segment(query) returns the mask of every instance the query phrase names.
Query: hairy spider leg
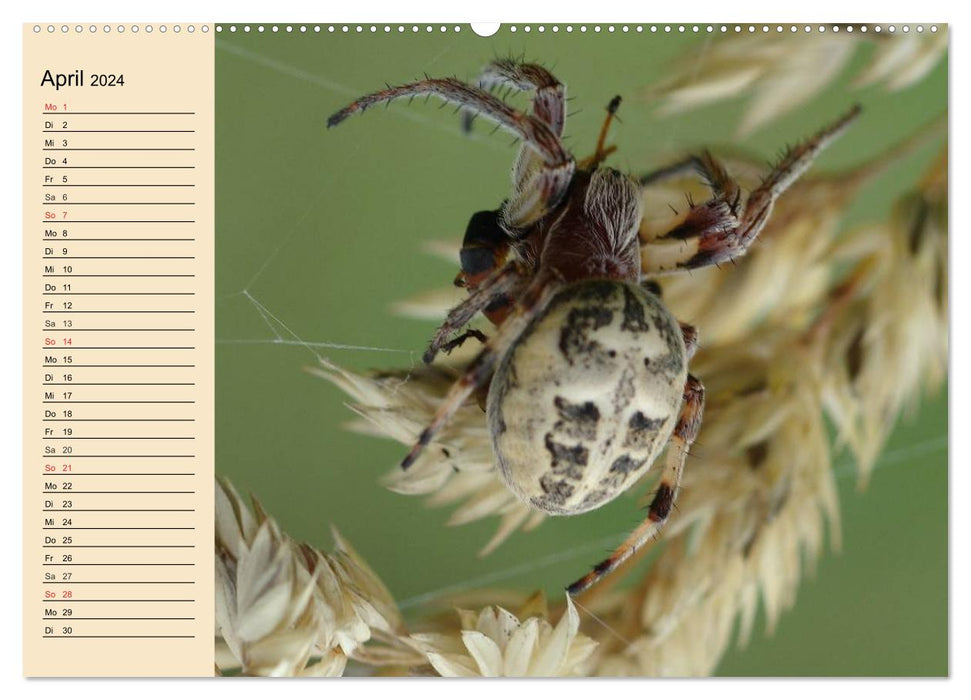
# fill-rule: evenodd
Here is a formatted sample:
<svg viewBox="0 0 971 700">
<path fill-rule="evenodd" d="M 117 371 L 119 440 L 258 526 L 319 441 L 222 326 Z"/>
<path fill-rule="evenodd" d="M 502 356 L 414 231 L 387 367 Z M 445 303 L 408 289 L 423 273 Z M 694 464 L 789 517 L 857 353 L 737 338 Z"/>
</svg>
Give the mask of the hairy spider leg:
<svg viewBox="0 0 971 700">
<path fill-rule="evenodd" d="M 470 328 L 458 336 L 450 340 L 440 348 L 445 354 L 449 354 L 454 350 L 462 346 L 467 340 L 474 338 L 484 345 L 488 340 L 488 336 L 478 329 Z"/>
<path fill-rule="evenodd" d="M 478 86 L 486 90 L 505 87 L 515 90 L 533 91 L 531 106 L 532 114 L 546 123 L 557 137 L 562 137 L 565 120 L 565 86 L 543 67 L 535 64 L 519 63 L 513 60 L 497 60 L 485 66 L 476 82 Z M 537 154 L 524 143 L 519 151 L 512 173 L 513 186 L 516 192 L 528 189 L 530 176 L 537 168 Z M 517 211 L 509 219 L 510 223 L 515 223 L 517 227 L 523 227 L 537 218 Z M 468 107 L 463 114 L 463 128 L 468 132 L 477 113 Z M 514 203 L 513 210 L 520 209 Z M 521 206 L 528 207 L 524 202 Z"/>
<path fill-rule="evenodd" d="M 573 178 L 576 166 L 573 160 L 554 168 L 536 163 L 536 159 L 524 142 L 513 173 L 513 194 L 504 205 L 502 210 L 504 226 L 517 236 L 551 212 L 565 195 Z"/>
<path fill-rule="evenodd" d="M 696 327 L 683 322 L 679 322 L 680 327 L 686 351 L 686 359 L 690 361 L 697 351 L 699 342 L 699 333 Z"/>
<path fill-rule="evenodd" d="M 520 263 L 512 261 L 492 274 L 463 301 L 449 311 L 444 321 L 434 335 L 423 357 L 424 363 L 431 363 L 440 349 L 446 345 L 450 336 L 459 330 L 479 312 L 484 310 L 497 301 L 507 303 L 510 298 L 526 284 L 526 277 Z"/>
<path fill-rule="evenodd" d="M 565 120 L 566 87 L 544 67 L 530 63 L 519 63 L 510 59 L 502 59 L 491 62 L 483 68 L 476 84 L 487 91 L 497 87 L 508 87 L 521 91 L 534 91 L 531 108 L 534 115 L 546 122 L 557 136 L 562 136 Z M 469 130 L 476 113 L 466 109 L 463 115 L 463 128 Z"/>
<path fill-rule="evenodd" d="M 655 495 L 650 504 L 647 517 L 609 557 L 598 564 L 586 575 L 569 586 L 567 590 L 570 595 L 578 595 L 598 582 L 615 570 L 661 530 L 667 520 L 678 493 L 686 457 L 699 432 L 704 406 L 705 392 L 703 384 L 695 377 L 689 374 L 684 389 L 682 407 L 671 438 L 663 471 L 660 477 Z"/>
<path fill-rule="evenodd" d="M 328 129 L 336 126 L 353 114 L 362 112 L 374 105 L 388 102 L 405 97 L 415 97 L 425 95 L 434 95 L 446 102 L 476 109 L 486 118 L 521 138 L 541 159 L 544 164 L 550 167 L 557 167 L 573 161 L 572 157 L 564 148 L 559 138 L 543 120 L 516 110 L 489 93 L 466 84 L 454 78 L 429 79 L 393 87 L 363 96 L 331 115 L 327 122 Z"/>
<path fill-rule="evenodd" d="M 669 179 L 682 176 L 694 171 L 698 171 L 699 158 L 692 155 L 674 163 L 662 167 L 649 172 L 639 177 L 638 180 L 641 186 L 645 187 L 659 183 Z"/>
<path fill-rule="evenodd" d="M 860 112 L 860 106 L 855 106 L 848 113 L 806 141 L 787 151 L 763 182 L 742 204 L 739 186 L 709 153 L 682 162 L 659 172 L 666 176 L 678 172 L 688 164 L 693 165 L 707 181 L 713 195 L 707 202 L 690 208 L 684 221 L 672 230 L 642 245 L 642 270 L 645 275 L 697 268 L 729 261 L 745 254 L 763 228 L 776 201 L 810 166 L 819 153 L 841 135 Z"/>
<path fill-rule="evenodd" d="M 558 137 L 562 136 L 565 120 L 565 87 L 548 71 L 539 65 L 521 63 L 511 60 L 498 60 L 487 65 L 481 72 L 477 84 L 487 90 L 497 87 L 506 87 L 516 90 L 534 91 L 531 108 L 534 115 L 545 122 Z M 545 215 L 556 202 L 549 203 L 549 191 L 567 187 L 574 171 L 572 166 L 560 172 L 545 173 L 536 153 L 524 142 L 521 146 L 511 173 L 514 195 L 504 207 L 504 221 L 511 230 L 524 229 Z M 464 116 L 464 127 L 470 129 L 474 113 L 467 109 Z"/>
<path fill-rule="evenodd" d="M 562 286 L 555 280 L 539 275 L 520 297 L 512 314 L 487 341 L 484 347 L 468 366 L 462 376 L 454 383 L 438 408 L 431 422 L 422 432 L 415 444 L 400 464 L 402 469 L 408 469 L 418 458 L 424 449 L 448 422 L 455 413 L 478 388 L 490 380 L 498 361 L 535 316 L 545 307 Z"/>
<path fill-rule="evenodd" d="M 404 97 L 435 95 L 447 103 L 453 103 L 472 109 L 523 140 L 519 161 L 515 170 L 513 195 L 503 208 L 503 219 L 508 228 L 515 230 L 524 229 L 545 215 L 558 204 L 569 187 L 575 168 L 574 159 L 564 147 L 559 137 L 546 122 L 536 116 L 515 109 L 480 88 L 473 87 L 454 78 L 429 79 L 386 89 L 362 97 L 330 116 L 327 122 L 328 129 L 334 127 L 353 114 L 364 111 L 376 104 L 385 103 Z"/>
</svg>

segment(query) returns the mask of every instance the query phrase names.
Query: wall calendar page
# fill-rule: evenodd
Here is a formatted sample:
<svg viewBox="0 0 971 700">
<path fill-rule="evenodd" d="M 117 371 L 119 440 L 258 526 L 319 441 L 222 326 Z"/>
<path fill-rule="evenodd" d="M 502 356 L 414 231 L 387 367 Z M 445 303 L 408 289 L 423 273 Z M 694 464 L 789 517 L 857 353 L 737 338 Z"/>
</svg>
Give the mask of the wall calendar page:
<svg viewBox="0 0 971 700">
<path fill-rule="evenodd" d="M 733 22 L 283 23 L 40 21 L 22 25 L 22 389 L 22 674 L 27 677 L 460 677 L 949 676 L 949 27 L 946 22 L 798 23 Z"/>
</svg>

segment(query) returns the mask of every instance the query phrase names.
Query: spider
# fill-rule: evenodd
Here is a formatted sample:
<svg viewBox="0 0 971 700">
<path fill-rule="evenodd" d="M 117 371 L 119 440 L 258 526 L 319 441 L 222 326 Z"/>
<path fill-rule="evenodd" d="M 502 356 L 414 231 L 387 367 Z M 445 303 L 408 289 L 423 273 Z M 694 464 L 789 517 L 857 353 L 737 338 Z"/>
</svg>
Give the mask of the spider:
<svg viewBox="0 0 971 700">
<path fill-rule="evenodd" d="M 353 114 L 402 97 L 435 96 L 462 109 L 467 127 L 477 115 L 516 135 L 522 142 L 512 172 L 513 192 L 497 209 L 473 214 L 465 233 L 456 284 L 468 289 L 468 297 L 448 313 L 423 358 L 426 362 L 474 336 L 484 345 L 453 385 L 401 465 L 407 470 L 460 407 L 478 391 L 487 388 L 486 411 L 492 447 L 501 479 L 520 500 L 551 515 L 573 515 L 596 509 L 618 496 L 644 475 L 667 446 L 667 454 L 646 518 L 611 555 L 566 589 L 572 595 L 584 591 L 616 569 L 663 527 L 676 500 L 686 457 L 698 433 L 704 406 L 704 386 L 687 368 L 699 342 L 696 328 L 676 320 L 661 302 L 655 276 L 715 265 L 744 255 L 763 228 L 778 197 L 807 170 L 814 158 L 857 117 L 859 106 L 786 153 L 758 187 L 743 199 L 739 186 L 709 153 L 693 156 L 638 180 L 601 164 L 614 149 L 603 144 L 621 98 L 611 101 L 593 156 L 578 162 L 562 143 L 566 86 L 540 65 L 498 59 L 485 67 L 475 86 L 450 78 L 429 78 L 365 95 L 331 116 L 326 124 L 332 128 Z M 693 171 L 705 179 L 712 195 L 706 202 L 690 206 L 680 225 L 651 241 L 640 240 L 641 185 Z M 530 111 L 516 110 L 489 91 L 500 86 L 531 92 Z M 451 339 L 481 311 L 496 327 L 490 338 L 474 330 Z"/>
</svg>

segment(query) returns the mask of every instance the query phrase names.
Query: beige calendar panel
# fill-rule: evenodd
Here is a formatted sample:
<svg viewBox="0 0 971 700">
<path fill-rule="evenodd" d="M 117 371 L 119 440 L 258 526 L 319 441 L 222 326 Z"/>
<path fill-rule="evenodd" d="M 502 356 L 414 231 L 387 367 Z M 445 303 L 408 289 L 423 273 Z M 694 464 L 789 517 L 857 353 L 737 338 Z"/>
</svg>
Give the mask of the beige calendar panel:
<svg viewBox="0 0 971 700">
<path fill-rule="evenodd" d="M 214 33 L 209 25 L 104 26 L 45 24 L 24 26 L 24 667 L 29 676 L 208 675 L 213 674 L 213 277 Z"/>
</svg>

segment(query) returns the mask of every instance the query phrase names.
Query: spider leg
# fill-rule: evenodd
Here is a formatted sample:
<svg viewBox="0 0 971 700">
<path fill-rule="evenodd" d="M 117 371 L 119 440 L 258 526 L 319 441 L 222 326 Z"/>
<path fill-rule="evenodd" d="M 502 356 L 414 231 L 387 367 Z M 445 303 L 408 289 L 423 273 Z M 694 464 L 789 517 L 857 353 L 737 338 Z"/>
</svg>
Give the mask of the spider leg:
<svg viewBox="0 0 971 700">
<path fill-rule="evenodd" d="M 484 347 L 469 365 L 464 373 L 450 388 L 428 426 L 423 430 L 415 444 L 400 464 L 402 469 L 408 469 L 418 458 L 424 449 L 435 437 L 471 395 L 491 377 L 498 360 L 526 327 L 530 321 L 549 301 L 560 287 L 555 281 L 538 277 L 525 291 L 517 303 L 515 310 L 488 340 Z"/>
<path fill-rule="evenodd" d="M 476 111 L 499 126 L 513 133 L 523 140 L 523 144 L 536 154 L 545 165 L 552 168 L 559 168 L 573 163 L 572 157 L 565 149 L 558 136 L 545 121 L 533 115 L 528 115 L 511 107 L 489 93 L 479 88 L 473 87 L 454 78 L 428 79 L 414 83 L 392 87 L 363 96 L 330 116 L 327 122 L 328 129 L 336 126 L 353 114 L 361 112 L 376 104 L 385 103 L 401 98 L 428 95 L 435 95 L 447 103 L 457 104 Z"/>
<path fill-rule="evenodd" d="M 649 540 L 656 536 L 665 523 L 676 499 L 687 454 L 699 431 L 704 405 L 704 387 L 698 379 L 689 374 L 685 385 L 683 404 L 669 446 L 663 471 L 659 480 L 656 493 L 648 509 L 648 516 L 608 558 L 595 566 L 591 572 L 568 587 L 569 594 L 576 595 L 586 590 L 615 570 Z"/>
<path fill-rule="evenodd" d="M 519 263 L 514 260 L 491 275 L 457 306 L 450 310 L 446 318 L 433 337 L 423 357 L 424 363 L 431 363 L 439 351 L 447 344 L 449 336 L 465 325 L 479 312 L 485 310 L 494 303 L 508 300 L 511 295 L 524 284 L 525 279 Z"/>
<path fill-rule="evenodd" d="M 514 191 L 512 198 L 503 207 L 503 221 L 510 230 L 523 230 L 542 217 L 557 203 L 571 181 L 575 167 L 572 163 L 562 168 L 549 168 L 540 163 L 535 152 L 523 143 L 512 172 Z M 517 90 L 533 90 L 532 113 L 547 123 L 557 136 L 562 136 L 565 120 L 565 86 L 542 66 L 506 59 L 492 62 L 484 68 L 477 82 L 484 89 L 507 86 Z M 475 115 L 470 109 L 465 111 L 464 127 L 468 130 Z"/>
<path fill-rule="evenodd" d="M 488 337 L 481 330 L 470 328 L 463 333 L 444 344 L 440 349 L 447 354 L 460 347 L 470 338 L 474 338 L 484 345 L 488 341 Z"/>
<path fill-rule="evenodd" d="M 646 177 L 665 177 L 678 172 L 689 163 L 705 177 L 712 191 L 712 197 L 704 203 L 691 208 L 680 225 L 642 246 L 642 268 L 645 275 L 707 266 L 728 261 L 745 254 L 763 228 L 776 201 L 810 166 L 819 153 L 841 135 L 861 111 L 858 105 L 836 122 L 787 152 L 759 187 L 742 204 L 740 188 L 709 152 Z"/>
<path fill-rule="evenodd" d="M 532 113 L 547 124 L 556 136 L 562 136 L 565 119 L 565 86 L 546 69 L 540 65 L 528 63 L 518 63 L 514 60 L 504 59 L 491 62 L 482 71 L 476 84 L 487 91 L 497 87 L 510 87 L 522 91 L 534 91 L 532 102 Z M 476 112 L 467 109 L 463 116 L 463 125 L 466 130 L 470 129 Z"/>
<path fill-rule="evenodd" d="M 512 195 L 503 206 L 502 212 L 504 225 L 512 232 L 524 231 L 548 213 L 558 204 L 570 185 L 575 171 L 575 164 L 572 160 L 557 168 L 545 167 L 535 163 L 535 156 L 529 152 L 524 144 L 513 172 L 514 190 Z"/>
<path fill-rule="evenodd" d="M 689 324 L 683 322 L 679 322 L 686 351 L 686 359 L 690 361 L 698 349 L 699 335 L 697 328 Z"/>
<path fill-rule="evenodd" d="M 453 78 L 430 79 L 386 89 L 362 97 L 332 115 L 327 122 L 328 128 L 334 127 L 353 114 L 364 111 L 375 104 L 386 103 L 399 98 L 434 94 L 447 103 L 456 103 L 478 113 L 522 139 L 522 145 L 514 172 L 514 195 L 503 209 L 503 221 L 511 231 L 524 229 L 555 207 L 565 193 L 572 179 L 575 168 L 574 159 L 564 147 L 558 134 L 540 117 L 516 110 L 483 89 L 471 86 Z"/>
<path fill-rule="evenodd" d="M 641 279 L 639 283 L 641 287 L 648 291 L 659 299 L 661 299 L 663 294 L 663 290 L 660 284 L 654 279 L 647 278 L 645 279 Z"/>
<path fill-rule="evenodd" d="M 683 176 L 698 170 L 699 160 L 698 156 L 690 156 L 682 160 L 666 166 L 657 169 L 640 176 L 638 180 L 642 187 L 646 187 L 673 178 Z"/>
</svg>

